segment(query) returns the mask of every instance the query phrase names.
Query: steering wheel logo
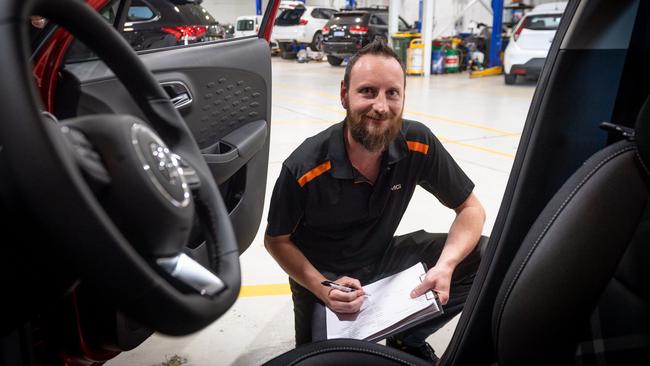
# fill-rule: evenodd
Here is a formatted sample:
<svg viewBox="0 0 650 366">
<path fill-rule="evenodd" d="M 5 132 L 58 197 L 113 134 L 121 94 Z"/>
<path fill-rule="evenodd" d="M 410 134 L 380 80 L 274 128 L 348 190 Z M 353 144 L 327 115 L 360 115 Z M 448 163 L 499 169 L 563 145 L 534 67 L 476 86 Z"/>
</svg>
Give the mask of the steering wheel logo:
<svg viewBox="0 0 650 366">
<path fill-rule="evenodd" d="M 160 174 L 167 179 L 170 184 L 175 185 L 179 183 L 181 174 L 178 161 L 174 155 L 170 151 L 167 147 L 162 146 L 155 142 L 152 142 L 150 146 L 152 156 L 158 161 L 157 168 Z"/>
</svg>

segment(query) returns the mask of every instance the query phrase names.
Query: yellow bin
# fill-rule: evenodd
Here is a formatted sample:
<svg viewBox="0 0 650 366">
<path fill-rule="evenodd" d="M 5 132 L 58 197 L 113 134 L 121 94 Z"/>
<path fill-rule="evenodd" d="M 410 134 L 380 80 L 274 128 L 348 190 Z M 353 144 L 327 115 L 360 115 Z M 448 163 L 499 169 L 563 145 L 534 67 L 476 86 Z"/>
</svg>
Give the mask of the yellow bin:
<svg viewBox="0 0 650 366">
<path fill-rule="evenodd" d="M 422 42 L 421 38 L 416 38 L 411 41 L 407 50 L 407 56 L 406 73 L 409 75 L 424 75 L 424 45 Z"/>
<path fill-rule="evenodd" d="M 418 33 L 411 33 L 403 32 L 401 33 L 394 33 L 392 36 L 392 46 L 394 50 L 398 55 L 402 63 L 405 65 L 407 61 L 407 50 L 409 46 L 410 41 L 415 38 L 420 38 L 422 34 Z"/>
</svg>

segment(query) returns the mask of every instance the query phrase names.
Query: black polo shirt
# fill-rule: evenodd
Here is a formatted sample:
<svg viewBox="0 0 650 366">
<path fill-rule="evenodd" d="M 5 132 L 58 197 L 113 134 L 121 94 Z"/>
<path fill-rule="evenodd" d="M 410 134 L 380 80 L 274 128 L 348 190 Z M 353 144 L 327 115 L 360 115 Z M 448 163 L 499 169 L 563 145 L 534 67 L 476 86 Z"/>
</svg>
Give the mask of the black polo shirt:
<svg viewBox="0 0 650 366">
<path fill-rule="evenodd" d="M 290 238 L 317 269 L 337 273 L 346 273 L 379 260 L 390 242 L 408 205 L 417 184 L 433 194 L 441 203 L 450 208 L 455 208 L 465 201 L 474 188 L 474 184 L 464 173 L 430 130 L 419 122 L 404 120 L 400 133 L 383 154 L 379 173 L 374 185 L 370 183 L 351 165 L 346 152 L 343 122 L 336 124 L 303 142 L 284 163 L 272 195 L 266 233 L 271 236 L 291 234 Z"/>
</svg>

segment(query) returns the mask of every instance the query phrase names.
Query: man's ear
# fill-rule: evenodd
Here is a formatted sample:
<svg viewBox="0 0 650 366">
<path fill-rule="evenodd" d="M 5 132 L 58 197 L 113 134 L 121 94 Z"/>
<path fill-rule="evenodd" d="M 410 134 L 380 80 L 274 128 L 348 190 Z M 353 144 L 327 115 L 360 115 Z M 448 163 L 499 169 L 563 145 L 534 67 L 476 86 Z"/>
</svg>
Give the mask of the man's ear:
<svg viewBox="0 0 650 366">
<path fill-rule="evenodd" d="M 348 97 L 348 91 L 345 85 L 345 81 L 341 81 L 340 88 L 340 95 L 341 103 L 344 109 L 347 109 L 348 107 L 347 103 Z"/>
</svg>

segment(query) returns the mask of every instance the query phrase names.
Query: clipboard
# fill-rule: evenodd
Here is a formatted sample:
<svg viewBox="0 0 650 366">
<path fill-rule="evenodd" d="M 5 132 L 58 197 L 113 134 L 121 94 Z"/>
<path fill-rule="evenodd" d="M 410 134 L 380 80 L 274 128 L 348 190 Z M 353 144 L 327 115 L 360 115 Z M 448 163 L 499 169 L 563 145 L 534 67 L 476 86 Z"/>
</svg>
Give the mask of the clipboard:
<svg viewBox="0 0 650 366">
<path fill-rule="evenodd" d="M 426 273 L 426 266 L 421 262 L 403 271 L 365 286 L 364 290 L 372 295 L 369 298 L 369 305 L 356 314 L 338 314 L 326 308 L 327 339 L 348 338 L 370 341 L 378 341 L 396 333 L 398 333 L 441 315 L 443 311 L 437 296 L 432 290 L 415 299 L 410 299 L 410 290 L 416 286 Z"/>
</svg>

